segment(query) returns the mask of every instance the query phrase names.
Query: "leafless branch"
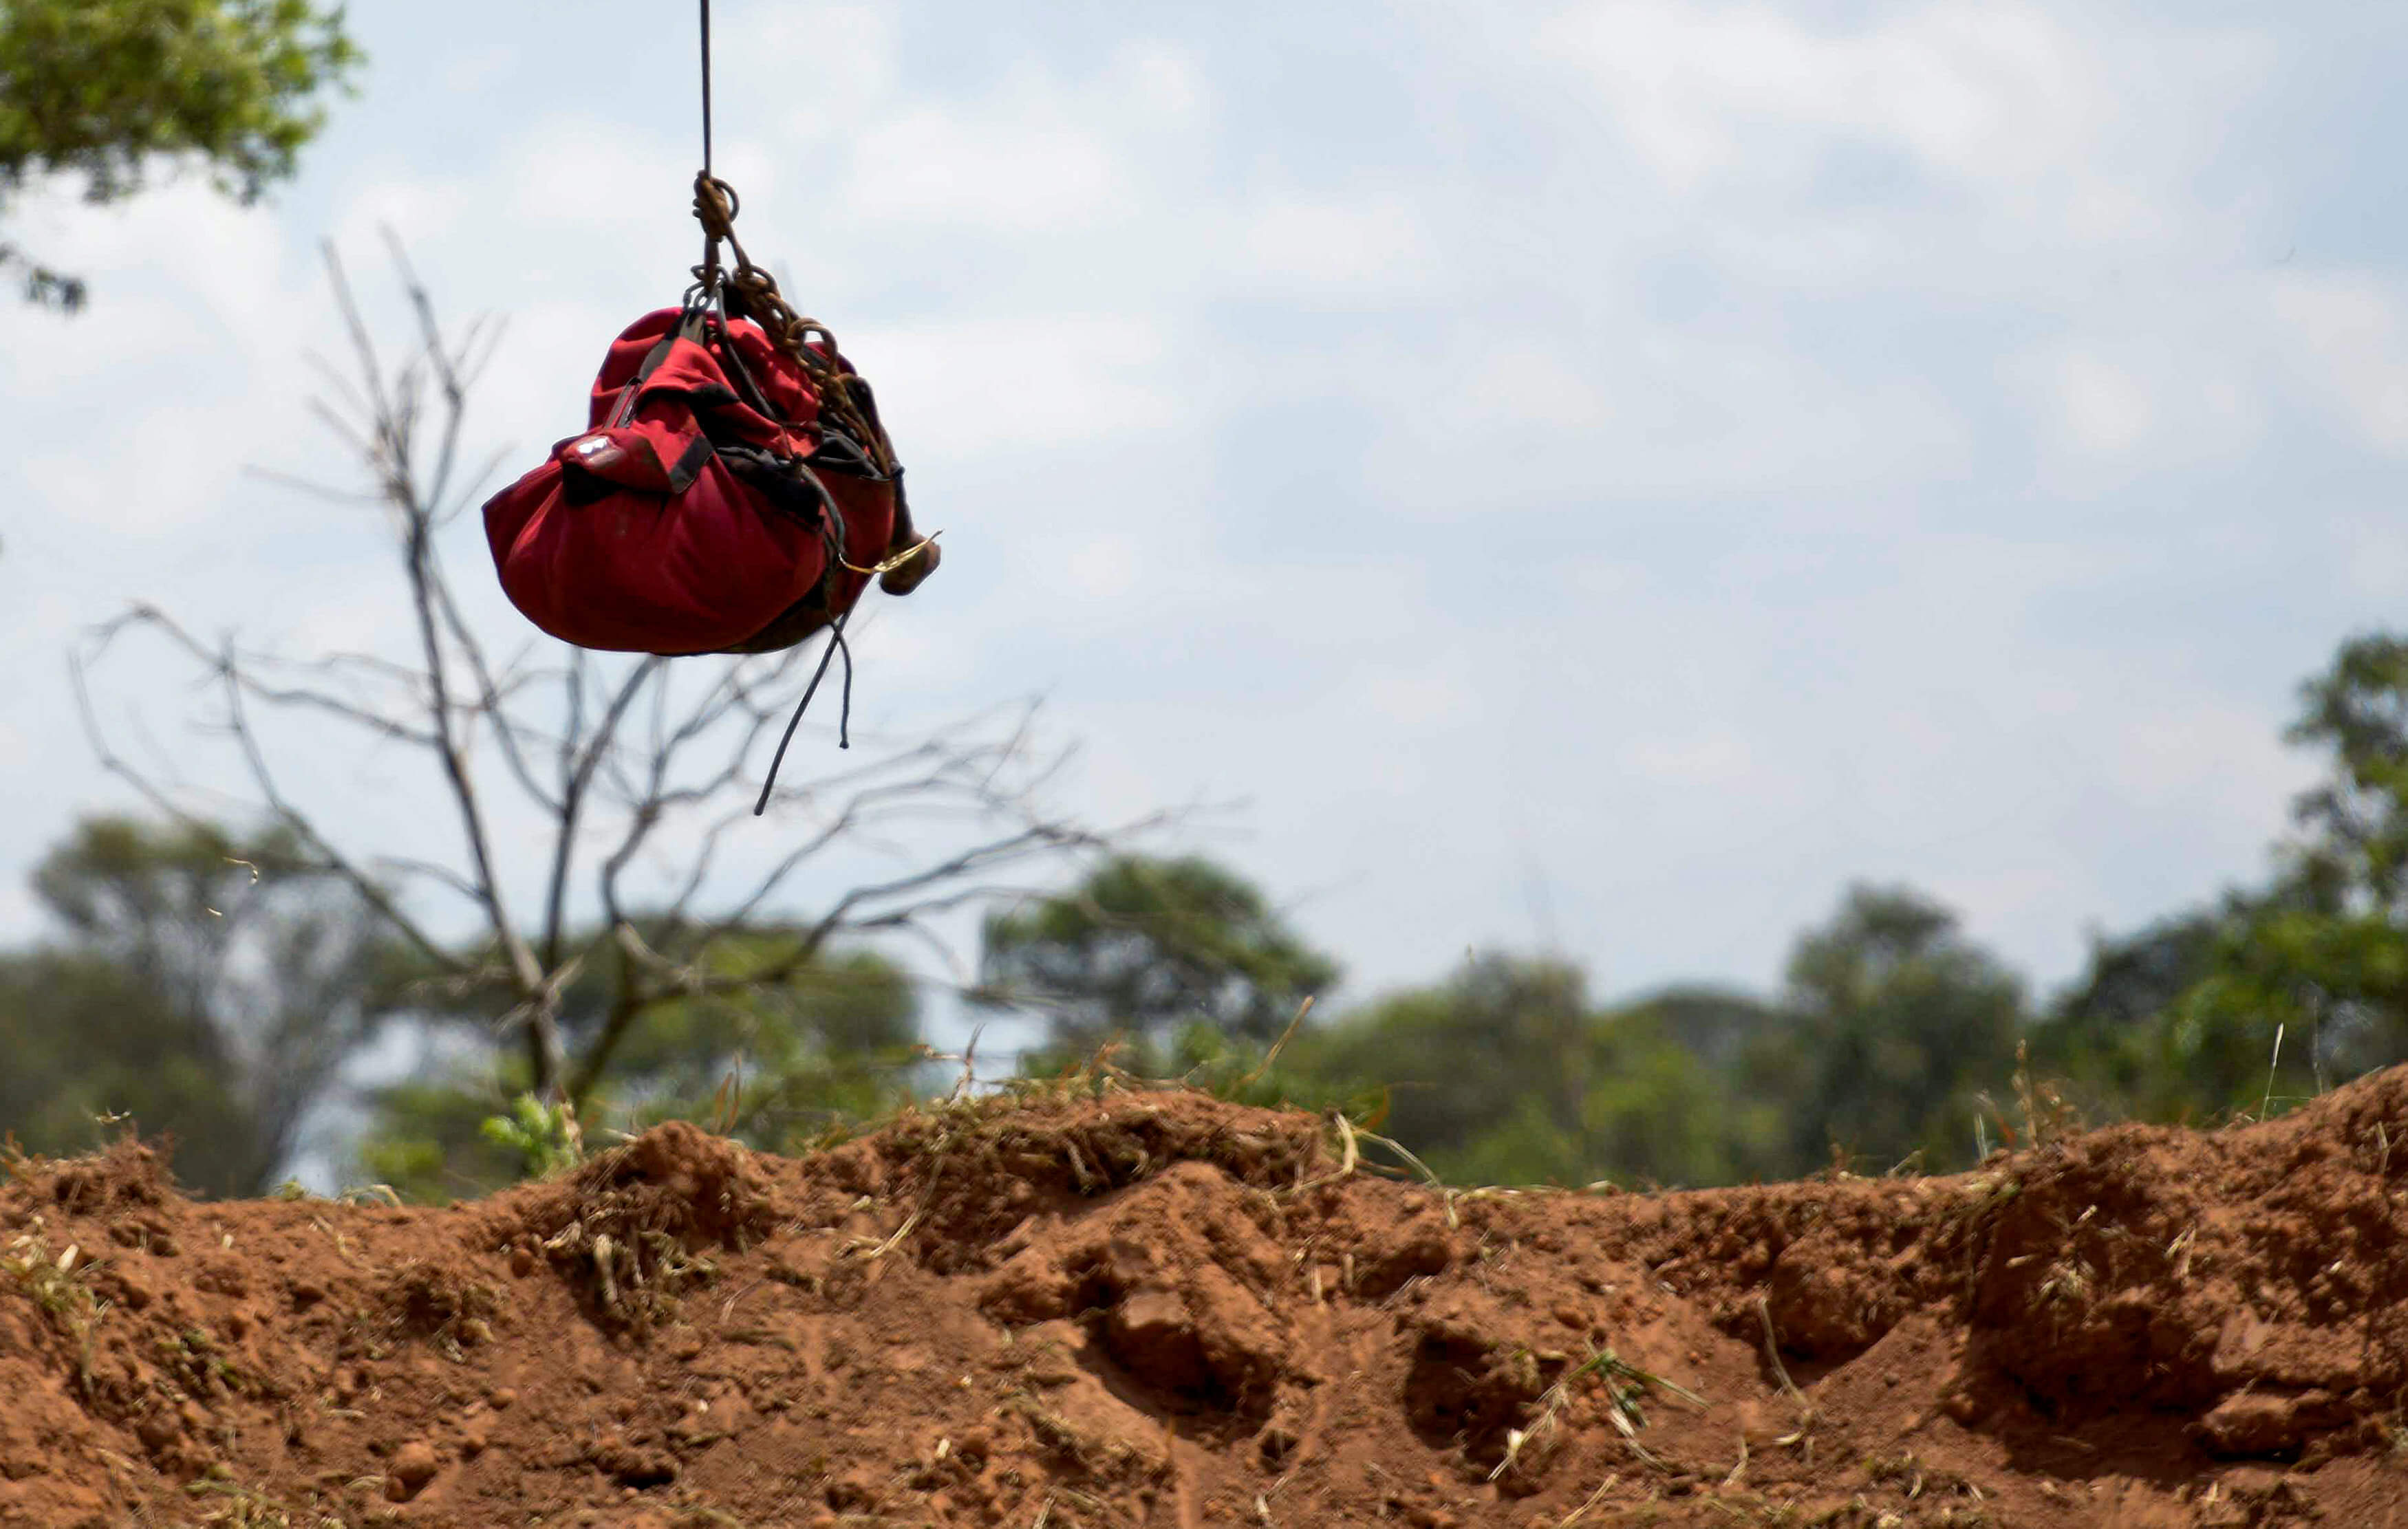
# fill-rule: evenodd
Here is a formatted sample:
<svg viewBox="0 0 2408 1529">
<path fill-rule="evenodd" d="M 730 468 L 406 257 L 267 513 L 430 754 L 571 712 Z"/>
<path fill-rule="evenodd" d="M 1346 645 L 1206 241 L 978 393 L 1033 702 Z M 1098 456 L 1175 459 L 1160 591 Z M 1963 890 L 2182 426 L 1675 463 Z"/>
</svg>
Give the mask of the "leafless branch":
<svg viewBox="0 0 2408 1529">
<path fill-rule="evenodd" d="M 338 256 L 324 254 L 349 364 L 312 358 L 325 388 L 311 408 L 367 476 L 364 492 L 270 471 L 256 476 L 348 503 L 380 504 L 408 603 L 407 647 L 292 656 L 206 641 L 156 607 L 137 606 L 98 630 L 73 662 L 79 707 L 101 765 L 179 822 L 198 820 L 103 736 L 86 672 L 136 629 L 162 642 L 207 683 L 208 724 L 227 737 L 247 793 L 321 869 L 352 886 L 458 1000 L 486 996 L 523 1043 L 538 1090 L 581 1099 L 609 1077 L 623 1040 L 661 1005 L 681 996 L 749 1002 L 786 992 L 837 944 L 882 935 L 924 945 L 960 969 L 937 930 L 949 912 L 1025 890 L 1017 884 L 1054 858 L 1104 849 L 1149 822 L 1096 831 L 1039 806 L 1070 753 L 1038 747 L 1033 706 L 968 718 L 924 736 L 856 751 L 838 768 L 783 790 L 766 823 L 750 816 L 758 770 L 816 655 L 802 648 L 753 658 L 611 661 L 543 641 L 515 644 L 508 663 L 460 599 L 441 557 L 445 524 L 478 501 L 502 455 L 480 461 L 467 449 L 470 395 L 501 335 L 497 323 L 444 331 L 428 291 L 388 234 L 410 335 L 395 364 L 379 347 Z M 401 845 L 341 847 L 366 831 L 337 807 L 305 807 L 281 776 L 306 777 L 283 749 L 308 732 L 260 731 L 270 713 L 298 728 L 334 722 L 392 746 L 426 772 L 409 805 L 440 805 Z M 579 972 L 602 1006 L 579 1021 L 577 1055 L 567 1055 L 562 1016 Z"/>
<path fill-rule="evenodd" d="M 341 876 L 411 945 L 444 969 L 458 969 L 463 964 L 399 907 L 387 890 L 323 841 L 308 822 L 274 793 L 272 780 L 265 781 L 263 791 L 270 815 L 293 830 L 304 845 L 322 858 L 320 867 Z M 114 634 L 115 622 L 102 628 L 92 654 L 78 651 L 70 655 L 70 674 L 83 732 L 104 771 L 124 781 L 164 816 L 186 828 L 206 828 L 206 822 L 189 811 L 151 777 L 130 764 L 112 748 L 94 710 L 88 681 L 88 658 L 96 658 Z M 258 756 L 237 717 L 236 730 L 256 774 L 261 770 Z M 239 697 L 239 687 L 229 687 L 229 693 Z"/>
</svg>

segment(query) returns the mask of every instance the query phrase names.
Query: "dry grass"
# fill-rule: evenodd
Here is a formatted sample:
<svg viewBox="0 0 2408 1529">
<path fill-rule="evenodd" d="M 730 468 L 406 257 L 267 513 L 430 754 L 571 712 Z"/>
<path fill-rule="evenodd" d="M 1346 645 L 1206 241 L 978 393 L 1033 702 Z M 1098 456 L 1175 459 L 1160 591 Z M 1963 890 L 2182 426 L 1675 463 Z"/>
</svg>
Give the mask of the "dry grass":
<svg viewBox="0 0 2408 1529">
<path fill-rule="evenodd" d="M 649 1331 L 673 1317 L 679 1296 L 686 1288 L 716 1279 L 719 1266 L 710 1259 L 691 1252 L 665 1231 L 643 1229 L 615 1237 L 577 1219 L 539 1245 L 543 1251 L 573 1267 L 581 1264 L 591 1271 L 596 1302 L 608 1315 L 636 1331 Z"/>
<path fill-rule="evenodd" d="M 188 1483 L 184 1490 L 190 1496 L 211 1504 L 200 1517 L 200 1523 L 233 1529 L 349 1529 L 344 1518 L 319 1508 L 295 1508 L 260 1492 L 217 1475 Z"/>
<path fill-rule="evenodd" d="M 79 1392 L 89 1393 L 92 1379 L 93 1328 L 105 1307 L 81 1276 L 80 1249 L 72 1242 L 53 1257 L 41 1233 L 41 1217 L 33 1219 L 35 1230 L 17 1236 L 0 1255 L 0 1280 L 12 1285 L 29 1297 L 57 1333 L 73 1347 L 76 1356 L 76 1381 Z"/>
<path fill-rule="evenodd" d="M 1507 1430 L 1505 1454 L 1486 1479 L 1495 1482 L 1521 1464 L 1526 1454 L 1551 1444 L 1564 1410 L 1570 1404 L 1575 1385 L 1590 1376 L 1598 1377 L 1606 1417 L 1636 1455 L 1653 1466 L 1662 1463 L 1638 1442 L 1637 1435 L 1648 1422 L 1641 1404 L 1655 1392 L 1670 1395 L 1701 1408 L 1708 1405 L 1703 1397 L 1666 1379 L 1631 1365 L 1608 1347 L 1594 1351 L 1586 1361 L 1563 1374 L 1538 1398 L 1536 1415 L 1528 1427 Z"/>
</svg>

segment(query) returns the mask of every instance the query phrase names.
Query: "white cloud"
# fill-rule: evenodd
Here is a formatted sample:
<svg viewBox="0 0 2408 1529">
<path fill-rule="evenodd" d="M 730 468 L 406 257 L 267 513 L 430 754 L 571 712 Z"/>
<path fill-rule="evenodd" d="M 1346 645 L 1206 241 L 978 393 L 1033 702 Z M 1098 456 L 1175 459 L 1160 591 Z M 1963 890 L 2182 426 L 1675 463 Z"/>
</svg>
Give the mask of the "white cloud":
<svg viewBox="0 0 2408 1529">
<path fill-rule="evenodd" d="M 1183 407 L 1161 370 L 1168 355 L 1168 338 L 1154 325 L 1133 318 L 1070 312 L 939 322 L 907 329 L 866 330 L 845 341 L 889 401 L 910 400 L 911 460 L 968 458 L 989 452 L 1025 453 L 1168 424 Z"/>
<path fill-rule="evenodd" d="M 1160 121 L 1193 123 L 1212 108 L 1213 95 L 1209 80 L 1191 51 L 1155 37 L 1129 43 L 1119 51 L 1113 73 L 1114 81 L 1128 108 Z"/>
<path fill-rule="evenodd" d="M 1111 146 L 1090 127 L 1043 115 L 1010 111 L 982 121 L 933 106 L 913 107 L 867 128 L 852 145 L 853 174 L 842 193 L 857 216 L 941 227 L 968 224 L 1016 233 L 1058 232 L 1095 221 L 1113 204 L 1120 176 Z"/>
<path fill-rule="evenodd" d="M 468 49 L 453 56 L 444 66 L 442 77 L 446 90 L 457 95 L 473 95 L 493 89 L 505 80 L 520 60 L 520 49 L 499 42 Z"/>
<path fill-rule="evenodd" d="M 1408 645 L 1397 661 L 1366 665 L 1351 678 L 1349 686 L 1359 697 L 1358 707 L 1371 722 L 1415 736 L 1474 724 L 1480 716 L 1479 664 L 1460 649 L 1432 653 L 1418 644 Z"/>
<path fill-rule="evenodd" d="M 43 484 L 52 504 L 93 533 L 118 537 L 150 536 L 216 513 L 237 479 L 240 463 L 227 459 L 226 440 L 240 437 L 251 418 L 243 408 L 223 407 L 153 408 L 117 436 L 115 452 L 96 457 L 80 450 L 32 450 L 23 461 L 27 477 Z"/>
<path fill-rule="evenodd" d="M 1648 162 L 1676 188 L 1692 189 L 1718 175 L 1795 164 L 1796 151 L 1813 152 L 1815 134 L 1856 133 L 1895 146 L 1930 168 L 1965 179 L 2029 184 L 2092 146 L 2104 95 L 2086 51 L 2050 15 L 2033 6 L 1942 4 L 1893 9 L 1859 31 L 1825 31 L 1766 5 L 1690 5 L 1663 0 L 1604 0 L 1566 13 L 1550 31 L 1549 40 L 1598 74 L 1608 107 L 1623 119 Z"/>
<path fill-rule="evenodd" d="M 1633 319 L 1627 334 L 1539 338 L 1471 335 L 1419 367 L 1397 357 L 1367 364 L 1354 379 L 1354 393 L 1384 398 L 1387 430 L 1366 460 L 1365 476 L 1384 502 L 1429 515 L 1521 513 L 1541 503 L 1590 496 L 1779 491 L 1825 493 L 1912 482 L 1960 455 L 1968 435 L 1953 400 L 1921 379 L 1870 382 L 1832 375 L 1811 354 L 1765 343 L 1701 336 Z M 1459 438 L 1432 431 L 1438 420 L 1468 429 Z"/>
<path fill-rule="evenodd" d="M 1520 427 L 1541 433 L 1584 433 L 1609 424 L 1614 402 L 1607 389 L 1583 373 L 1558 347 L 1525 339 L 1482 350 L 1463 380 L 1459 404 L 1470 421 L 1492 427 Z"/>
<path fill-rule="evenodd" d="M 2344 577 L 2350 586 L 2360 594 L 2393 603 L 2408 596 L 2408 529 L 2390 520 L 2367 520 L 2342 527 Z"/>
<path fill-rule="evenodd" d="M 2272 304 L 2305 387 L 2329 401 L 2370 447 L 2391 455 L 2408 454 L 2408 305 L 2400 281 L 2362 272 L 2288 275 L 2275 283 Z"/>
<path fill-rule="evenodd" d="M 1590 73 L 1601 106 L 1622 123 L 1635 150 L 1676 194 L 1692 194 L 1724 180 L 1811 193 L 1833 150 L 1856 144 L 1898 154 L 1942 186 L 1979 196 L 1987 210 L 2019 221 L 2045 220 L 2078 240 L 2148 238 L 2163 229 L 2162 191 L 2146 174 L 2167 156 L 2211 149 L 2218 117 L 2196 107 L 2243 86 L 2264 67 L 2265 47 L 2245 33 L 2165 27 L 2118 30 L 2102 12 L 2068 16 L 2042 4 L 1956 1 L 1877 7 L 1857 26 L 1820 24 L 1768 4 L 1690 4 L 1669 0 L 1601 0 L 1563 12 L 1546 33 L 1547 42 Z M 2168 94 L 2188 110 L 2159 111 Z"/>
<path fill-rule="evenodd" d="M 1646 736 L 1633 740 L 1624 751 L 1624 759 L 1635 774 L 1651 781 L 1694 786 L 1727 788 L 1749 780 L 1754 772 L 1754 762 L 1746 741 L 1729 731 L 1698 735 Z"/>
<path fill-rule="evenodd" d="M 1072 588 L 1092 598 L 1109 599 L 1128 593 L 1138 582 L 1141 557 L 1136 538 L 1124 534 L 1095 536 L 1075 549 L 1065 561 L 1063 572 Z"/>
<path fill-rule="evenodd" d="M 443 243 L 457 236 L 462 219 L 485 199 L 486 186 L 431 179 L 387 180 L 362 187 L 352 193 L 329 236 L 341 257 L 351 261 L 372 258 L 380 271 L 388 233 L 408 246 Z"/>
<path fill-rule="evenodd" d="M 2300 784 L 2308 765 L 2285 745 L 2261 713 L 2207 692 L 2172 694 L 2117 693 L 2124 715 L 2103 715 L 2106 764 L 2120 793 L 2138 809 L 2158 811 L 2176 807 L 2212 820 L 2246 822 L 2271 816 Z"/>
<path fill-rule="evenodd" d="M 2227 326 L 2202 333 L 2137 322 L 2128 310 L 2060 341 L 2009 359 L 2003 375 L 2024 394 L 2061 470 L 2055 482 L 2080 493 L 2155 468 L 2235 462 L 2258 448 L 2268 426 L 2268 379 L 2247 360 L 2264 342 L 2247 323 L 2245 307 Z"/>
<path fill-rule="evenodd" d="M 99 208 L 74 202 L 58 186 L 11 205 L 8 236 L 47 264 L 89 276 L 93 306 L 69 319 L 10 301 L 0 308 L 0 350 L 44 356 L 44 365 L 0 371 L 0 395 L 36 402 L 91 397 L 84 390 L 140 370 L 154 387 L 174 378 L 194 391 L 224 392 L 227 374 L 247 365 L 258 339 L 298 334 L 301 321 L 282 309 L 286 274 L 281 237 L 271 218 L 232 207 L 199 184 L 188 180 L 165 186 L 136 200 Z"/>
<path fill-rule="evenodd" d="M 2052 379 L 2066 434 L 2082 449 L 2107 456 L 2121 453 L 2138 444 L 2150 428 L 2155 413 L 2147 388 L 2129 373 L 2091 354 L 2069 353 L 2058 357 Z"/>
<path fill-rule="evenodd" d="M 1419 220 L 1409 208 L 1396 203 L 1354 203 L 1320 199 L 1280 201 L 1251 211 L 1238 244 L 1243 268 L 1280 283 L 1313 290 L 1325 301 L 1392 300 L 1398 294 L 1426 286 L 1433 275 L 1434 250 Z"/>
<path fill-rule="evenodd" d="M 766 0 L 733 17 L 724 36 L 742 38 L 740 46 L 723 44 L 714 58 L 722 100 L 731 103 L 722 129 L 734 136 L 739 124 L 761 121 L 768 103 L 783 109 L 770 136 L 784 142 L 806 142 L 842 132 L 863 110 L 894 95 L 899 81 L 902 10 L 888 5 L 800 4 Z M 738 102 L 752 103 L 748 111 L 734 108 Z"/>
</svg>

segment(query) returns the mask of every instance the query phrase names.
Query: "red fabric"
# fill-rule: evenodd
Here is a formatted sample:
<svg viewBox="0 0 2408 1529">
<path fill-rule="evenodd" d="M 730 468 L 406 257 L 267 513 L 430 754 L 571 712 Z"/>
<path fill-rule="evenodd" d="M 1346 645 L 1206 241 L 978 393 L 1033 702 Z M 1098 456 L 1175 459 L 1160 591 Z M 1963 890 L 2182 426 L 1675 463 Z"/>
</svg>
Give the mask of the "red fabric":
<svg viewBox="0 0 2408 1529">
<path fill-rule="evenodd" d="M 744 645 L 776 625 L 777 647 L 799 640 L 858 597 L 867 579 L 840 568 L 826 583 L 824 603 L 806 600 L 820 589 L 827 560 L 814 516 L 775 504 L 759 487 L 740 479 L 713 449 L 714 443 L 807 459 L 817 448 L 818 394 L 806 376 L 774 350 L 758 327 L 740 320 L 728 326 L 738 358 L 779 419 L 743 404 L 711 347 L 681 336 L 640 385 L 633 380 L 656 346 L 680 326 L 681 311 L 666 308 L 642 318 L 613 341 L 593 389 L 587 433 L 557 443 L 547 461 L 485 504 L 486 529 L 505 593 L 530 622 L 558 638 L 591 649 L 676 654 L 718 651 Z M 819 476 L 838 506 L 847 561 L 866 566 L 883 556 L 894 525 L 894 486 L 828 471 Z"/>
</svg>

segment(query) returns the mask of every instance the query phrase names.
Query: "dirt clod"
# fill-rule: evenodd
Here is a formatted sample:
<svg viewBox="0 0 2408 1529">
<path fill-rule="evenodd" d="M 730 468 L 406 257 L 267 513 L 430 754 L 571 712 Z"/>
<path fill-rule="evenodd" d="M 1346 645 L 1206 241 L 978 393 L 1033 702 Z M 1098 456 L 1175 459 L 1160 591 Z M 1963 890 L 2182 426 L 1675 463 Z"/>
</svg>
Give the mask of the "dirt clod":
<svg viewBox="0 0 2408 1529">
<path fill-rule="evenodd" d="M 388 1494 L 394 1501 L 406 1501 L 417 1495 L 438 1473 L 440 1465 L 433 1447 L 423 1440 L 411 1440 L 395 1450 L 388 1464 L 387 1474 L 390 1484 Z"/>
</svg>

